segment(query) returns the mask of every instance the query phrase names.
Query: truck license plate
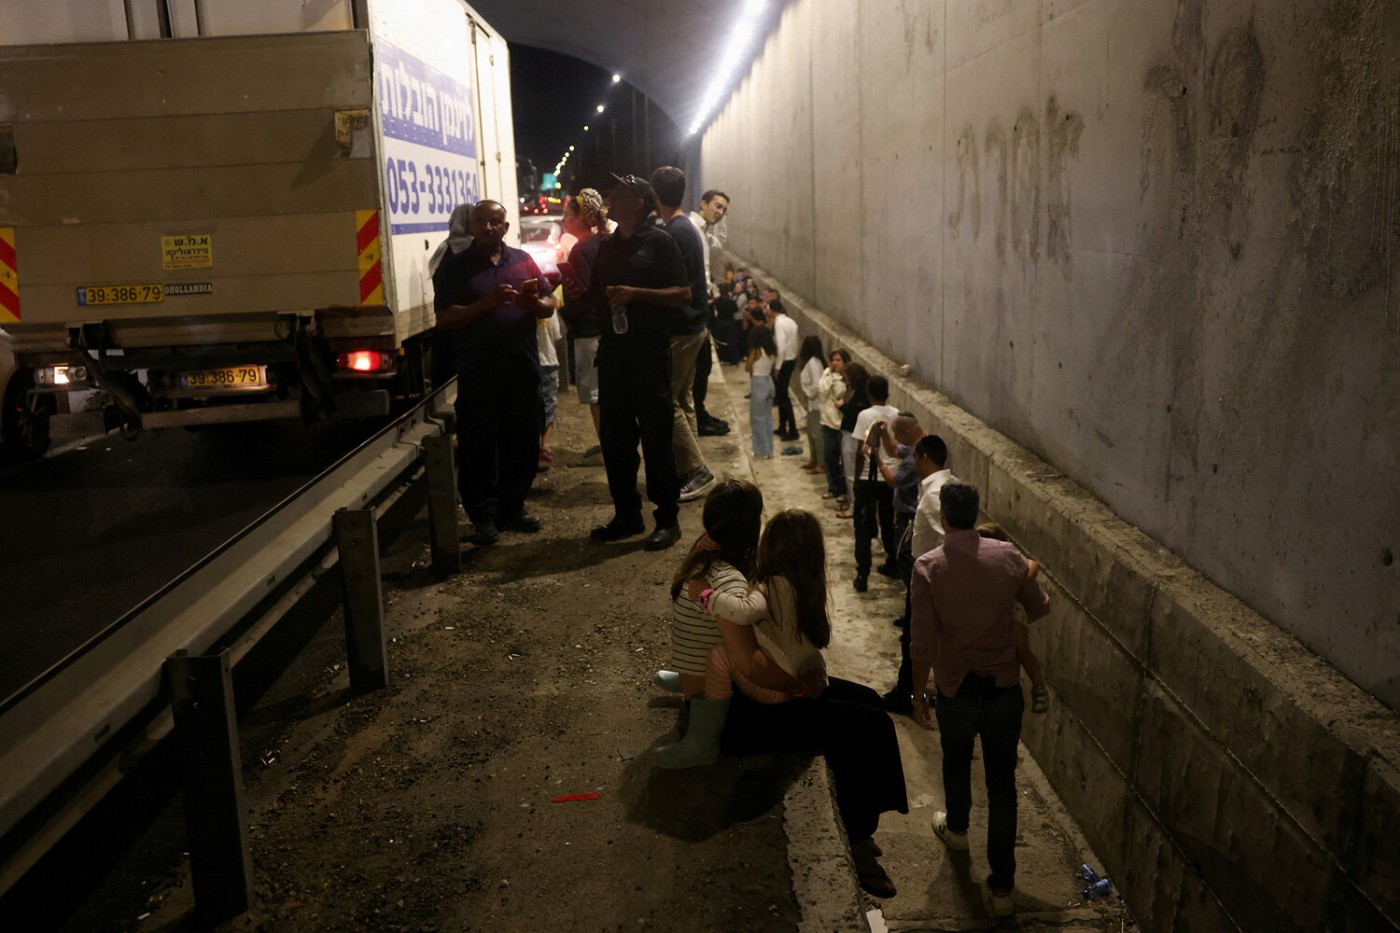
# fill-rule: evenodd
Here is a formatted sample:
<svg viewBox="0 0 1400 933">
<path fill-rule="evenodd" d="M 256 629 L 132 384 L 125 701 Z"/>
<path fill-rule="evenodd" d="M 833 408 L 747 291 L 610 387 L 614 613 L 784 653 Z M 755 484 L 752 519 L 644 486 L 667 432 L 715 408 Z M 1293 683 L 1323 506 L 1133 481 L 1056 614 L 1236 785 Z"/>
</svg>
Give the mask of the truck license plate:
<svg viewBox="0 0 1400 933">
<path fill-rule="evenodd" d="M 151 284 L 119 285 L 96 285 L 77 288 L 77 301 L 80 306 L 153 303 L 162 303 L 164 299 L 164 290 L 162 284 Z"/>
<path fill-rule="evenodd" d="M 180 385 L 187 389 L 238 390 L 251 390 L 267 388 L 266 366 L 242 366 L 225 368 L 187 371 L 180 373 Z"/>
</svg>

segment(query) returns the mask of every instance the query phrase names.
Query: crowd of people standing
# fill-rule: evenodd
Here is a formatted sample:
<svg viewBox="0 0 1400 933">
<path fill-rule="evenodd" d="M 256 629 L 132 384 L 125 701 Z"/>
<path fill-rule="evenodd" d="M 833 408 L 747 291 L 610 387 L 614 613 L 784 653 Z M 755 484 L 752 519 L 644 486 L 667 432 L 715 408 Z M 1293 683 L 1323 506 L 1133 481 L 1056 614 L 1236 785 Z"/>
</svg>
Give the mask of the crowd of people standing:
<svg viewBox="0 0 1400 933">
<path fill-rule="evenodd" d="M 655 764 L 668 769 L 708 765 L 721 754 L 797 751 L 825 754 L 862 887 L 880 898 L 896 894 L 874 837 L 882 813 L 909 811 L 904 773 L 891 713 L 940 730 L 946 809 L 935 814 L 932 831 L 953 851 L 967 850 L 971 807 L 970 768 L 975 740 L 982 742 L 989 801 L 987 844 L 992 912 L 1009 915 L 1015 874 L 1016 752 L 1024 706 L 1019 671 L 1031 674 L 1033 710 L 1044 711 L 1049 696 L 1015 607 L 1030 621 L 1046 614 L 1048 599 L 1036 579 L 1038 570 L 997 527 L 978 525 L 979 493 L 949 471 L 947 445 L 890 402 L 890 384 L 836 347 L 826 354 L 817 335 L 802 336 L 778 292 L 731 266 L 715 281 L 711 259 L 730 200 L 721 190 L 705 191 L 695 214 L 683 211 L 687 179 L 670 165 L 645 178 L 619 175 L 607 198 L 588 188 L 566 200 L 563 223 L 572 243 L 557 292 L 528 254 L 505 244 L 506 209 L 488 200 L 453 213 L 449 238 L 433 257 L 438 352 L 451 351 L 457 376 L 458 488 L 478 546 L 491 546 L 506 532 L 535 533 L 542 521 L 524 507 L 536 471 L 553 460 L 550 440 L 559 371 L 568 361 L 553 355 L 560 319 L 568 331 L 577 397 L 590 411 L 614 513 L 589 536 L 601 544 L 646 533 L 638 476 L 643 464 L 654 525 L 644 547 L 666 549 L 680 541 L 680 503 L 703 498 L 702 529 L 675 572 L 672 587 L 672 658 L 654 683 L 687 699 L 688 727 L 680 742 L 655 750 Z M 885 693 L 828 674 L 822 651 L 833 636 L 823 523 L 811 511 L 786 509 L 763 523 L 763 493 L 751 482 L 716 477 L 696 438 L 730 433 L 730 426 L 704 408 L 714 358 L 749 374 L 749 425 L 754 458 L 774 458 L 775 436 L 792 456 L 801 453 L 795 390 L 805 419 L 806 472 L 825 478 L 824 497 L 854 529 L 854 590 L 867 592 L 871 570 L 902 583 L 901 660 L 894 687 Z M 879 538 L 885 559 L 875 567 L 872 541 Z"/>
</svg>

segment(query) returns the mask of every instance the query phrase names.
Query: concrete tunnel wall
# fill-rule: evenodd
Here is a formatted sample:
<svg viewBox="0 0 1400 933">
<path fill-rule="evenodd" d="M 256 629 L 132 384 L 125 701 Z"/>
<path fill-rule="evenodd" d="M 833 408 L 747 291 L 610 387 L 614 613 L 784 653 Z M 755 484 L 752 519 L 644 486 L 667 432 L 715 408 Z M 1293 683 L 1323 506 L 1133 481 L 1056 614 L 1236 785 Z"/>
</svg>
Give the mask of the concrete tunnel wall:
<svg viewBox="0 0 1400 933">
<path fill-rule="evenodd" d="M 1400 771 L 1395 716 L 1270 626 L 1283 628 L 1393 710 L 1400 705 L 1400 501 L 1394 482 L 1400 442 L 1400 263 L 1400 5 L 1374 0 L 1132 2 L 1128 0 L 794 0 L 747 77 L 703 137 L 697 190 L 717 186 L 731 194 L 730 248 L 799 296 L 804 328 L 847 343 L 886 373 L 906 362 L 914 373 L 895 392 L 952 441 L 956 470 L 983 486 L 988 508 L 1048 567 L 1059 591 L 1055 617 L 1036 637 L 1062 706 L 1025 736 L 1149 928 L 1366 929 L 1400 920 Z"/>
</svg>

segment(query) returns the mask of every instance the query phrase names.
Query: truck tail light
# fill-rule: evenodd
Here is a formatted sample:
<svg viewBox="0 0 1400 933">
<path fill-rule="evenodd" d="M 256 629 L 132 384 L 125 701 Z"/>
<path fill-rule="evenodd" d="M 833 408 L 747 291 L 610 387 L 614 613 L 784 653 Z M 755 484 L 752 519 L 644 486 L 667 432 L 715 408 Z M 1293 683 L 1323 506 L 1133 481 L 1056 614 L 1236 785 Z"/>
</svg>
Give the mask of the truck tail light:
<svg viewBox="0 0 1400 933">
<path fill-rule="evenodd" d="M 337 359 L 337 368 L 356 373 L 377 373 L 387 371 L 392 368 L 392 355 L 372 350 L 356 350 L 338 354 Z"/>
<path fill-rule="evenodd" d="M 84 366 L 56 365 L 39 368 L 35 370 L 35 383 L 39 385 L 60 386 L 83 384 L 87 382 L 87 372 Z"/>
</svg>

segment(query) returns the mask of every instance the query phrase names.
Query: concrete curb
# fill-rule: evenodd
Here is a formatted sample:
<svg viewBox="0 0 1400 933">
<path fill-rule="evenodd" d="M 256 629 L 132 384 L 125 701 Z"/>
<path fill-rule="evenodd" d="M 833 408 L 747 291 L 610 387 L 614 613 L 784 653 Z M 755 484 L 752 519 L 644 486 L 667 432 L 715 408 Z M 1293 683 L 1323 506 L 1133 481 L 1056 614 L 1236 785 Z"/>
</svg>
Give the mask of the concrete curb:
<svg viewBox="0 0 1400 933">
<path fill-rule="evenodd" d="M 870 931 L 863 894 L 857 881 L 846 835 L 838 817 L 829 768 L 824 758 L 819 756 L 813 759 L 806 774 L 792 785 L 784 799 L 784 828 L 788 838 L 788 860 L 794 891 L 802 916 L 799 930 L 808 933 L 835 930 Z"/>
<path fill-rule="evenodd" d="M 956 473 L 981 489 L 985 508 L 1043 565 L 1055 604 L 1051 617 L 1035 626 L 1033 638 L 1058 699 L 1049 715 L 1029 724 L 1022 739 L 1127 894 L 1134 916 L 1149 929 L 1388 929 L 1400 924 L 1400 820 L 1400 718 L 1296 640 L 1215 585 L 1034 454 L 905 374 L 908 369 L 796 295 L 752 262 L 741 264 L 784 293 L 784 302 L 804 327 L 891 380 L 891 402 L 916 413 L 927 429 L 945 437 Z"/>
</svg>

